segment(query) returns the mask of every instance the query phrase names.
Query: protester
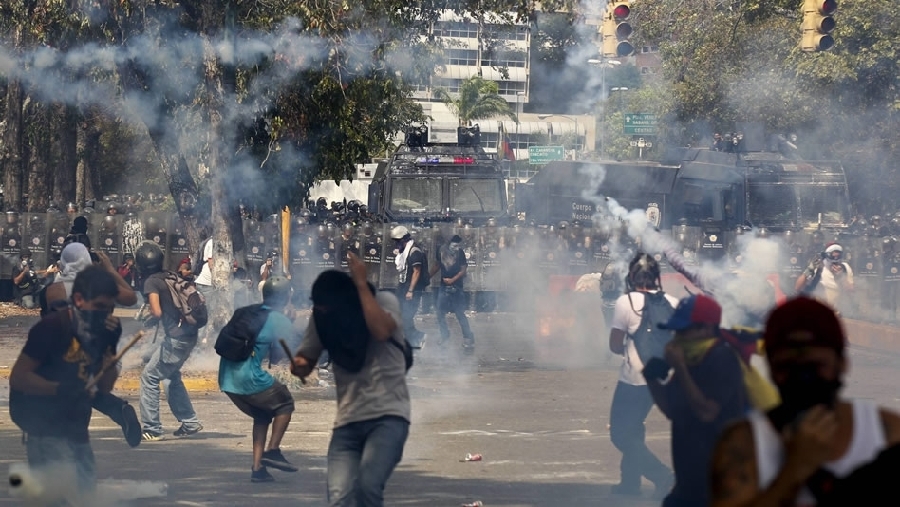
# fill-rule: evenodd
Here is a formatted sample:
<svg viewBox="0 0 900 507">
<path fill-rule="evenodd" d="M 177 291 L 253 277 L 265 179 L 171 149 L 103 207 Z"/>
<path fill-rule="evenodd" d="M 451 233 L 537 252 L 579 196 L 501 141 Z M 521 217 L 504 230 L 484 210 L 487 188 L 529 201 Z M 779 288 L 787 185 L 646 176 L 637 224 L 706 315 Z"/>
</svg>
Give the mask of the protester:
<svg viewBox="0 0 900 507">
<path fill-rule="evenodd" d="M 243 362 L 220 358 L 218 381 L 220 389 L 230 398 L 237 408 L 253 419 L 252 440 L 252 457 L 251 482 L 270 482 L 275 479 L 267 470 L 266 466 L 294 473 L 299 470 L 282 455 L 280 444 L 290 422 L 295 407 L 293 398 L 286 386 L 276 380 L 262 366 L 263 358 L 269 357 L 271 347 L 281 338 L 290 343 L 294 334 L 292 322 L 282 313 L 291 298 L 291 284 L 286 277 L 274 276 L 267 279 L 262 288 L 263 304 L 257 309 L 263 313 L 262 326 L 255 336 L 252 353 Z M 272 430 L 268 445 L 266 439 L 270 425 Z"/>
<path fill-rule="evenodd" d="M 664 507 L 705 506 L 709 503 L 707 470 L 717 437 L 728 422 L 744 415 L 749 403 L 743 380 L 743 374 L 738 353 L 719 336 L 722 309 L 716 301 L 706 295 L 693 295 L 681 300 L 670 320 L 659 327 L 675 331 L 673 340 L 666 346 L 665 359 L 655 358 L 648 362 L 643 373 L 656 405 L 671 422 L 671 445 L 675 484 L 663 503 Z"/>
<path fill-rule="evenodd" d="M 404 334 L 414 348 L 423 348 L 427 339 L 427 335 L 415 327 L 415 316 L 419 308 L 423 292 L 430 282 L 428 276 L 427 259 L 421 247 L 415 243 L 408 229 L 404 226 L 396 226 L 391 231 L 391 237 L 394 241 L 398 253 L 395 259 L 395 266 L 398 272 L 398 282 L 396 293 L 402 309 L 402 324 Z"/>
<path fill-rule="evenodd" d="M 338 409 L 328 453 L 327 482 L 329 506 L 383 506 L 383 493 L 386 482 L 401 459 L 410 424 L 410 400 L 406 380 L 406 354 L 399 343 L 403 343 L 399 302 L 393 294 L 383 291 L 376 294 L 367 281 L 365 264 L 351 252 L 348 256 L 350 274 L 331 269 L 320 274 L 312 286 L 313 316 L 310 320 L 300 348 L 292 362 L 292 373 L 304 379 L 311 372 L 324 348 L 323 342 L 334 343 L 361 336 L 365 349 L 361 351 L 365 358 L 360 370 L 354 373 L 343 368 L 332 350 Z"/>
<path fill-rule="evenodd" d="M 888 503 L 887 493 L 892 491 L 897 462 L 895 449 L 900 442 L 900 416 L 863 399 L 843 399 L 838 396 L 848 368 L 845 333 L 834 309 L 802 295 L 773 310 L 767 321 L 764 338 L 766 355 L 772 378 L 781 395 L 782 403 L 768 412 L 752 411 L 749 416 L 726 429 L 720 438 L 713 455 L 711 485 L 712 505 L 716 507 L 795 505 L 848 505 L 831 501 L 828 495 L 843 489 L 845 498 L 872 499 L 876 486 Z M 868 481 L 866 489 L 851 486 L 866 483 L 859 474 L 876 473 L 880 467 L 882 481 Z M 889 463 L 889 472 L 885 474 L 882 459 Z"/>
<path fill-rule="evenodd" d="M 672 472 L 650 451 L 645 442 L 645 420 L 654 403 L 641 372 L 644 367 L 644 360 L 639 353 L 635 335 L 641 330 L 654 330 L 666 321 L 657 319 L 647 308 L 656 310 L 659 306 L 668 311 L 666 320 L 678 302 L 677 298 L 661 292 L 659 264 L 650 256 L 641 252 L 631 260 L 627 278 L 628 292 L 617 299 L 609 337 L 609 347 L 612 352 L 624 356 L 610 411 L 610 437 L 613 444 L 622 454 L 620 466 L 621 476 L 620 482 L 612 487 L 612 493 L 633 496 L 640 496 L 641 478 L 645 477 L 656 485 L 656 497 L 660 498 L 668 493 L 673 481 Z M 648 298 L 653 304 L 647 304 Z"/>
<path fill-rule="evenodd" d="M 439 270 L 441 274 L 441 283 L 437 297 L 437 304 L 436 319 L 439 327 L 440 337 L 439 345 L 445 345 L 449 339 L 450 333 L 446 320 L 446 312 L 453 312 L 460 326 L 463 337 L 463 348 L 470 353 L 474 348 L 474 336 L 465 313 L 466 305 L 466 298 L 463 289 L 464 279 L 467 273 L 467 261 L 461 245 L 462 240 L 459 235 L 454 235 L 447 244 L 440 246 L 435 265 L 430 268 L 428 276 L 433 277 Z"/>
<path fill-rule="evenodd" d="M 43 466 L 58 462 L 75 468 L 81 494 L 89 494 L 94 488 L 96 481 L 95 463 L 88 430 L 92 412 L 91 401 L 96 394 L 109 394 L 118 376 L 118 367 L 100 369 L 114 357 L 122 330 L 119 321 L 112 314 L 119 290 L 116 282 L 108 270 L 93 265 L 79 273 L 73 283 L 71 308 L 49 314 L 31 328 L 24 346 L 10 373 L 10 417 L 24 433 L 29 466 Z M 89 385 L 99 374 L 96 384 L 89 390 Z"/>
<path fill-rule="evenodd" d="M 165 279 L 167 273 L 162 269 L 164 256 L 158 245 L 152 242 L 144 242 L 135 253 L 136 263 L 145 281 L 143 291 L 153 317 L 159 320 L 165 335 L 148 360 L 141 374 L 140 385 L 140 410 L 143 427 L 143 441 L 158 441 L 163 439 L 163 429 L 159 412 L 161 394 L 160 387 L 163 381 L 169 380 L 166 398 L 171 410 L 181 425 L 173 434 L 177 437 L 185 437 L 195 434 L 203 429 L 181 378 L 181 368 L 197 344 L 198 328 L 182 321 L 182 314 L 175 305 Z"/>
</svg>

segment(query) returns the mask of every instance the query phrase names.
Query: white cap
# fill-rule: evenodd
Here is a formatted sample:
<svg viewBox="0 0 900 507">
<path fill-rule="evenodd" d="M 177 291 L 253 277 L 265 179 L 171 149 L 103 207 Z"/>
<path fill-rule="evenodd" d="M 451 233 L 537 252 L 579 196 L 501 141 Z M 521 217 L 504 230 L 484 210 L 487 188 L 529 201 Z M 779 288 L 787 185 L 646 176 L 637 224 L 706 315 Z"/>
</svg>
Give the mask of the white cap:
<svg viewBox="0 0 900 507">
<path fill-rule="evenodd" d="M 392 228 L 391 233 L 391 238 L 395 240 L 400 240 L 409 235 L 409 230 L 405 226 L 399 225 Z"/>
<path fill-rule="evenodd" d="M 839 244 L 835 243 L 833 243 L 826 248 L 825 253 L 829 254 L 836 251 L 841 252 L 842 252 L 842 248 Z"/>
</svg>

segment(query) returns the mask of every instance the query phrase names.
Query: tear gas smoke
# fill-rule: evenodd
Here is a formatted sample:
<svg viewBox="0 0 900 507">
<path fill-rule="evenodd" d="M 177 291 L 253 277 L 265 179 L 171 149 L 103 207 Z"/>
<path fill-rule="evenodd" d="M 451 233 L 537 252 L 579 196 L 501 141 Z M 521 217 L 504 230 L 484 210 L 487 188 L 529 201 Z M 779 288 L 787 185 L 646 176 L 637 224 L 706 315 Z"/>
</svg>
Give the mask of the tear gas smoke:
<svg viewBox="0 0 900 507">
<path fill-rule="evenodd" d="M 8 478 L 10 496 L 20 499 L 27 507 L 48 507 L 54 505 L 64 504 L 76 507 L 119 507 L 127 505 L 130 501 L 145 498 L 166 497 L 168 489 L 167 484 L 161 482 L 121 480 L 110 479 L 98 481 L 96 488 L 93 492 L 80 492 L 76 470 L 74 464 L 58 462 L 38 467 L 30 467 L 27 463 L 10 463 Z"/>
</svg>

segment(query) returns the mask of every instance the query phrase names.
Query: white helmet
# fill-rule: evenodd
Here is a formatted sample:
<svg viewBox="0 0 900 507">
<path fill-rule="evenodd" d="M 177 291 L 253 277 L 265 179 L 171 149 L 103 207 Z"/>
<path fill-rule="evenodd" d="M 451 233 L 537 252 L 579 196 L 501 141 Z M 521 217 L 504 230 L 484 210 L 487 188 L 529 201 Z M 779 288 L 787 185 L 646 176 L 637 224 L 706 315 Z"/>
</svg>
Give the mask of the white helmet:
<svg viewBox="0 0 900 507">
<path fill-rule="evenodd" d="M 400 240 L 409 235 L 409 230 L 405 226 L 399 225 L 392 228 L 391 233 L 391 238 L 395 240 Z"/>
</svg>

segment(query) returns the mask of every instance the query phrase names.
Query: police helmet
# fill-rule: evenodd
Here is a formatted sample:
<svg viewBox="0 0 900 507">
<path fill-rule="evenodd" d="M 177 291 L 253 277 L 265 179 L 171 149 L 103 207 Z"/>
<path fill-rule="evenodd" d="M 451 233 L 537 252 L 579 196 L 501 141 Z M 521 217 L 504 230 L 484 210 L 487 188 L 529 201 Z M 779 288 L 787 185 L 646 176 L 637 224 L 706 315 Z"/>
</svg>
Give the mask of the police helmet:
<svg viewBox="0 0 900 507">
<path fill-rule="evenodd" d="M 159 245 L 151 241 L 145 241 L 135 250 L 135 262 L 141 272 L 145 276 L 150 275 L 162 271 L 164 255 Z"/>
<path fill-rule="evenodd" d="M 759 228 L 756 234 L 756 237 L 761 239 L 765 239 L 769 237 L 769 230 L 764 227 L 760 227 L 762 228 Z"/>
<path fill-rule="evenodd" d="M 661 287 L 661 277 L 659 264 L 650 254 L 639 252 L 632 260 L 629 264 L 628 274 L 626 280 L 629 292 L 638 289 L 657 289 Z"/>
<path fill-rule="evenodd" d="M 319 209 L 327 209 L 328 205 L 328 200 L 324 197 L 319 197 L 316 201 L 316 208 Z"/>
<path fill-rule="evenodd" d="M 264 283 L 262 288 L 263 302 L 267 305 L 277 307 L 283 306 L 290 301 L 292 289 L 290 280 L 283 276 L 277 275 L 268 278 Z"/>
<path fill-rule="evenodd" d="M 107 213 L 118 213 L 119 209 L 118 205 L 114 202 L 110 202 L 107 207 Z"/>
<path fill-rule="evenodd" d="M 371 235 L 372 234 L 374 230 L 374 226 L 372 221 L 370 220 L 365 220 L 362 225 L 363 229 L 363 233 L 367 236 Z"/>
<path fill-rule="evenodd" d="M 487 228 L 488 227 L 497 227 L 497 222 L 496 218 L 492 217 L 489 217 L 486 223 Z"/>
<path fill-rule="evenodd" d="M 361 204 L 359 207 L 359 214 L 364 216 L 368 214 L 368 206 L 364 204 Z"/>
<path fill-rule="evenodd" d="M 352 200 L 348 203 L 347 207 L 348 211 L 355 214 L 358 214 L 360 208 L 361 202 L 358 200 Z"/>
<path fill-rule="evenodd" d="M 308 221 L 312 215 L 311 211 L 306 208 L 300 209 L 299 216 L 304 218 Z"/>
<path fill-rule="evenodd" d="M 68 202 L 67 205 L 66 209 L 68 213 L 75 213 L 79 210 L 77 210 L 77 205 L 73 202 Z"/>
<path fill-rule="evenodd" d="M 328 235 L 328 231 L 326 225 L 324 224 L 319 224 L 317 227 L 317 233 L 320 238 L 324 238 Z"/>
<path fill-rule="evenodd" d="M 410 235 L 409 230 L 405 226 L 399 225 L 392 228 L 390 237 L 394 240 L 400 240 Z"/>
<path fill-rule="evenodd" d="M 349 222 L 345 222 L 342 226 L 342 232 L 349 233 L 353 233 L 355 229 L 353 223 Z"/>
<path fill-rule="evenodd" d="M 299 216 L 294 218 L 294 222 L 295 228 L 301 230 L 305 228 L 308 225 L 309 221 L 307 217 L 301 216 Z"/>
</svg>

